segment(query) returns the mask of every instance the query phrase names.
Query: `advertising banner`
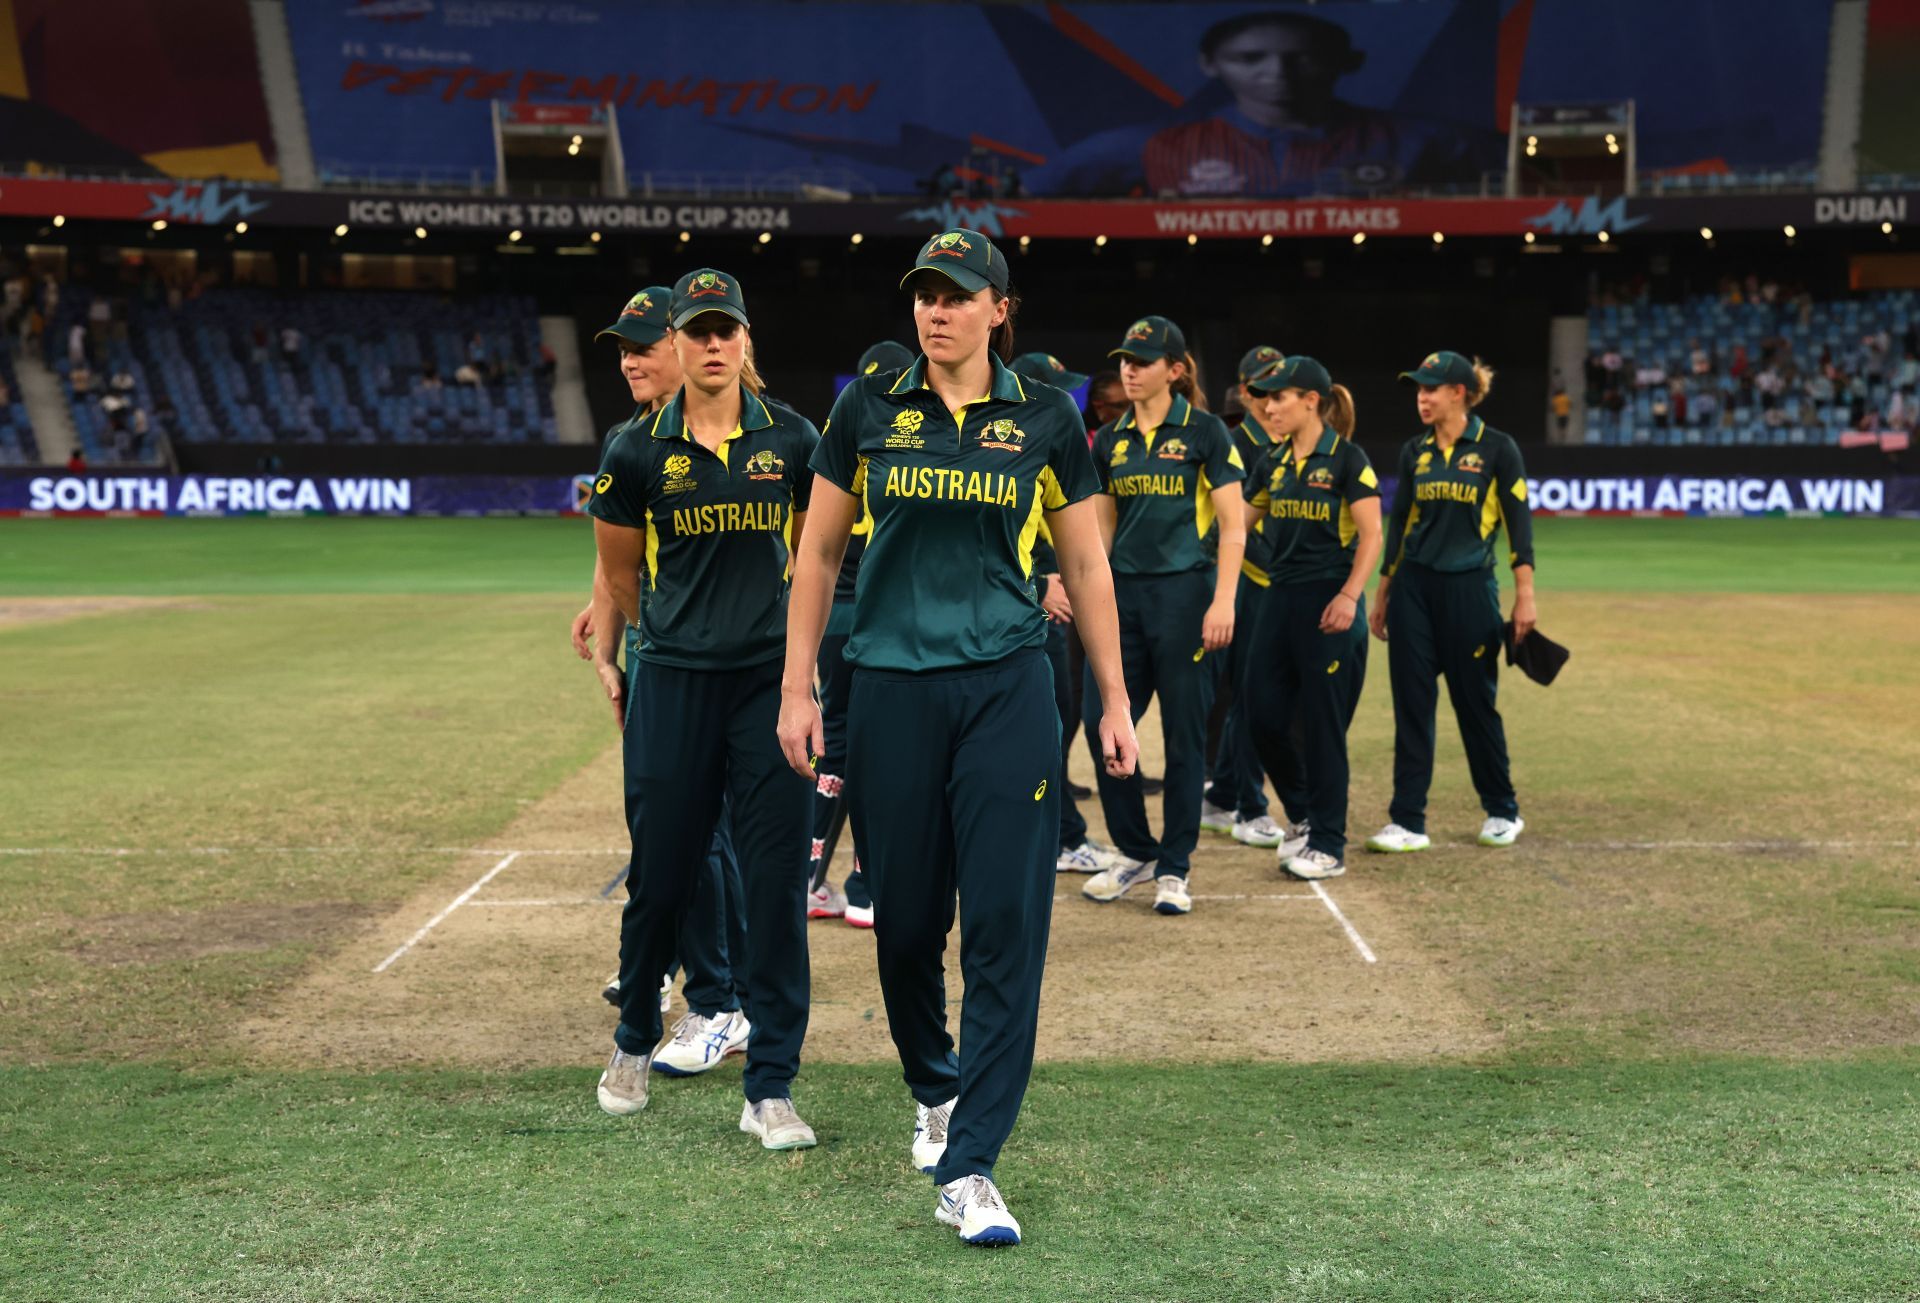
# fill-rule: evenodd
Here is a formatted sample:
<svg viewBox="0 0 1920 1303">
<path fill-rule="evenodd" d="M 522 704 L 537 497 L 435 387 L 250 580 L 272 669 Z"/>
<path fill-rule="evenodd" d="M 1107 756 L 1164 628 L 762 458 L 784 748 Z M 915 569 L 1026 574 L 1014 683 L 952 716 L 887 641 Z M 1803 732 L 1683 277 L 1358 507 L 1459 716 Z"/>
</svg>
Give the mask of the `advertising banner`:
<svg viewBox="0 0 1920 1303">
<path fill-rule="evenodd" d="M 1535 515 L 1762 516 L 1766 515 L 1909 516 L 1920 514 L 1920 477 L 1667 476 L 1616 476 L 1528 477 L 1529 501 Z M 1397 487 L 1397 477 L 1382 477 L 1383 500 L 1390 505 Z"/>
<path fill-rule="evenodd" d="M 242 477 L 47 473 L 0 473 L 0 516 L 42 515 L 59 516 L 141 515 L 146 516 L 329 515 L 441 516 L 512 514 L 573 514 L 583 509 L 593 477 L 529 476 L 306 477 L 265 475 Z"/>
</svg>

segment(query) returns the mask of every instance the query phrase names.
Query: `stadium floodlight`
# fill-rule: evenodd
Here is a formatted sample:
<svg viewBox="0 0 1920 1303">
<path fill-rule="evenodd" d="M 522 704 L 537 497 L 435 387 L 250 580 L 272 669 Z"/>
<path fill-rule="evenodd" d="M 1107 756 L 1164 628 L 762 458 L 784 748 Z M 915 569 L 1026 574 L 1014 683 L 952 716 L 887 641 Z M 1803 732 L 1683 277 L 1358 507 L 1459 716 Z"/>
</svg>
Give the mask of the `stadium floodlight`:
<svg viewBox="0 0 1920 1303">
<path fill-rule="evenodd" d="M 166 230 L 169 223 L 164 219 L 157 219 L 152 222 L 151 229 L 157 232 Z"/>
<path fill-rule="evenodd" d="M 1023 235 L 1019 237 L 1019 247 L 1024 250 L 1030 247 L 1031 241 L 1031 237 L 1027 235 Z"/>
<path fill-rule="evenodd" d="M 246 234 L 250 226 L 245 220 L 241 220 L 236 223 L 234 230 L 236 234 Z"/>
<path fill-rule="evenodd" d="M 416 239 L 425 240 L 428 234 L 427 229 L 423 226 L 416 226 L 414 233 Z"/>
<path fill-rule="evenodd" d="M 1700 234 L 1703 240 L 1711 242 L 1714 238 L 1712 228 L 1704 226 L 1700 228 Z"/>
<path fill-rule="evenodd" d="M 1261 243 L 1263 247 L 1270 247 L 1274 241 L 1274 236 L 1270 233 L 1262 234 Z"/>
<path fill-rule="evenodd" d="M 1108 237 L 1104 234 L 1098 234 L 1095 238 L 1094 243 L 1096 247 L 1104 247 L 1108 241 Z"/>
<path fill-rule="evenodd" d="M 517 228 L 510 231 L 508 237 L 509 241 L 515 243 L 520 242 L 523 238 L 523 232 Z"/>
<path fill-rule="evenodd" d="M 1891 221 L 1883 221 L 1880 228 L 1883 234 L 1892 236 L 1894 228 Z"/>
<path fill-rule="evenodd" d="M 864 239 L 863 233 L 855 232 L 850 237 L 850 243 L 855 246 L 862 244 Z"/>
<path fill-rule="evenodd" d="M 55 215 L 52 219 L 52 225 L 56 228 L 64 227 L 66 219 L 63 215 Z"/>
<path fill-rule="evenodd" d="M 599 243 L 602 237 L 600 232 L 594 231 L 590 233 L 589 240 L 594 243 Z"/>
<path fill-rule="evenodd" d="M 1783 232 L 1786 238 L 1790 240 L 1794 238 L 1797 234 L 1796 229 L 1792 224 L 1788 224 L 1783 227 Z"/>
<path fill-rule="evenodd" d="M 334 235 L 337 237 L 343 237 L 348 234 L 349 226 L 345 223 L 340 223 L 334 229 Z"/>
<path fill-rule="evenodd" d="M 1610 242 L 1610 233 L 1603 229 L 1597 233 L 1597 241 L 1603 244 Z"/>
<path fill-rule="evenodd" d="M 1444 233 L 1437 230 L 1432 233 L 1432 241 L 1434 245 L 1438 246 L 1444 243 L 1445 237 Z"/>
<path fill-rule="evenodd" d="M 770 231 L 762 231 L 758 237 L 758 243 L 765 245 L 770 243 L 773 238 Z"/>
<path fill-rule="evenodd" d="M 567 152 L 569 156 L 578 156 L 581 150 L 581 146 L 577 143 L 568 145 Z"/>
<path fill-rule="evenodd" d="M 1187 237 L 1187 243 L 1191 246 L 1196 246 L 1198 242 L 1198 237 L 1196 233 L 1189 233 Z"/>
<path fill-rule="evenodd" d="M 1536 234 L 1532 231 L 1526 231 L 1523 237 L 1525 243 L 1532 246 L 1536 241 Z"/>
<path fill-rule="evenodd" d="M 1352 238 L 1352 242 L 1356 247 L 1364 244 L 1366 240 L 1366 236 L 1365 232 L 1356 232 Z"/>
<path fill-rule="evenodd" d="M 691 241 L 691 233 L 683 229 L 679 234 L 679 239 L 681 243 L 686 243 Z"/>
</svg>

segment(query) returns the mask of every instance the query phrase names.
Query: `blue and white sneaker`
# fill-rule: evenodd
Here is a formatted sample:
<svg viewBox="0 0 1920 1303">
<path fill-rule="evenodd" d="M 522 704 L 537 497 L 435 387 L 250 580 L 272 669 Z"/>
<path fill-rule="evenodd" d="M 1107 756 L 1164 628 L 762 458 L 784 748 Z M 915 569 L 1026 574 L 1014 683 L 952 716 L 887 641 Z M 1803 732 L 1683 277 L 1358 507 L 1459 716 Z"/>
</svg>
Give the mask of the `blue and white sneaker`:
<svg viewBox="0 0 1920 1303">
<path fill-rule="evenodd" d="M 652 1067 L 668 1076 L 681 1077 L 696 1075 L 714 1068 L 727 1056 L 744 1052 L 751 1032 L 749 1021 L 741 1011 L 728 1011 L 710 1017 L 688 1012 L 674 1027 L 672 1036 L 652 1055 Z"/>
<path fill-rule="evenodd" d="M 1155 861 L 1137 861 L 1116 852 L 1114 857 L 1117 862 L 1089 879 L 1083 886 L 1082 894 L 1089 899 L 1103 903 L 1117 900 L 1134 885 L 1152 879 Z"/>
<path fill-rule="evenodd" d="M 1203 797 L 1199 825 L 1201 830 L 1227 834 L 1232 834 L 1236 821 L 1235 810 L 1214 805 Z"/>
<path fill-rule="evenodd" d="M 934 1107 L 916 1104 L 916 1122 L 911 1150 L 914 1166 L 924 1174 L 932 1175 L 946 1150 L 948 1129 L 952 1110 L 958 1097 Z"/>
<path fill-rule="evenodd" d="M 993 1181 L 985 1176 L 974 1174 L 940 1186 L 935 1218 L 943 1224 L 955 1227 L 959 1236 L 966 1244 L 982 1246 L 1012 1246 L 1020 1243 L 1020 1228 Z"/>
</svg>

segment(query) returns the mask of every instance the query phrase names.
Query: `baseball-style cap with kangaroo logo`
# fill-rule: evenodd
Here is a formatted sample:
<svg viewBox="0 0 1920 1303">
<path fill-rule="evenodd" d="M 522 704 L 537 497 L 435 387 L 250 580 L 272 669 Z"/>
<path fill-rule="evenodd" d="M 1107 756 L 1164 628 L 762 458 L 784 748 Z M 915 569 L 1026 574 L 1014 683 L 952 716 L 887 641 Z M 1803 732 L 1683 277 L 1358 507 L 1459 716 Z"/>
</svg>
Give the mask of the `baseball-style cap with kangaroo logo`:
<svg viewBox="0 0 1920 1303">
<path fill-rule="evenodd" d="M 902 280 L 901 287 L 905 287 L 914 274 L 922 270 L 939 271 L 963 290 L 973 293 L 990 286 L 1004 295 L 1009 286 L 1009 270 L 1005 259 L 983 233 L 965 228 L 955 228 L 933 235 L 923 246 L 913 267 Z"/>
<path fill-rule="evenodd" d="M 673 292 L 668 286 L 648 286 L 631 297 L 623 307 L 616 322 L 597 333 L 595 339 L 610 335 L 641 346 L 651 345 L 667 333 L 669 305 Z"/>
<path fill-rule="evenodd" d="M 1042 352 L 1031 352 L 1018 355 L 1009 365 L 1009 369 L 1023 378 L 1032 379 L 1066 390 L 1073 390 L 1086 383 L 1089 376 L 1069 370 L 1055 355 Z"/>
<path fill-rule="evenodd" d="M 1150 363 L 1164 357 L 1177 361 L 1183 359 L 1189 350 L 1182 331 L 1176 324 L 1163 316 L 1148 316 L 1135 321 L 1129 328 L 1121 345 L 1109 352 L 1108 356 L 1125 356 Z"/>
<path fill-rule="evenodd" d="M 1315 359 L 1304 355 L 1296 355 L 1275 361 L 1248 382 L 1248 389 L 1261 394 L 1271 394 L 1290 388 L 1317 393 L 1324 399 L 1331 396 L 1332 381 L 1325 367 Z"/>
<path fill-rule="evenodd" d="M 749 324 L 739 282 L 730 275 L 707 267 L 687 273 L 673 286 L 670 308 L 671 325 L 677 330 L 683 328 L 694 318 L 707 312 L 718 312 L 744 325 Z"/>
<path fill-rule="evenodd" d="M 857 372 L 861 377 L 900 371 L 912 365 L 916 356 L 903 345 L 893 341 L 882 341 L 871 346 L 861 356 L 857 365 Z"/>
<path fill-rule="evenodd" d="M 1423 385 L 1463 384 L 1471 392 L 1477 387 L 1477 382 L 1471 362 L 1460 353 L 1449 351 L 1438 351 L 1427 355 L 1416 369 L 1399 374 L 1399 379 Z"/>
<path fill-rule="evenodd" d="M 1238 380 L 1245 385 L 1272 363 L 1281 359 L 1283 355 L 1279 350 L 1269 345 L 1259 345 L 1247 351 L 1240 360 L 1237 370 Z"/>
</svg>

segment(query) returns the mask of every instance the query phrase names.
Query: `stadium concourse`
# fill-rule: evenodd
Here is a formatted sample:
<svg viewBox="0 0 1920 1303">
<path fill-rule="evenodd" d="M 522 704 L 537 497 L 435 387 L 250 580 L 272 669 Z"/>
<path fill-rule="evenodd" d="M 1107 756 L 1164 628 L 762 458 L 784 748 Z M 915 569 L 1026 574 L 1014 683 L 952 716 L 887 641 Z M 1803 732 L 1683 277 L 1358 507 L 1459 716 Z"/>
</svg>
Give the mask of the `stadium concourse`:
<svg viewBox="0 0 1920 1303">
<path fill-rule="evenodd" d="M 1920 649 L 1920 177 L 1914 0 L 1776 0 L 1758 23 L 1714 0 L 1277 3 L 495 3 L 491 0 L 17 0 L 0 4 L 0 1148 L 0 1297 L 1009 1299 L 1912 1298 L 1918 738 L 1912 664 Z M 743 779 L 719 827 L 694 826 L 715 737 Z M 816 862 L 805 927 L 786 908 L 809 800 Z M 647 834 L 666 829 L 712 857 L 677 878 Z M 1140 708 L 1138 785 L 1105 687 Z M 890 496 L 872 461 L 945 477 Z M 832 743 L 884 724 L 886 741 L 841 760 Z M 689 923 L 660 901 L 697 879 Z"/>
</svg>

